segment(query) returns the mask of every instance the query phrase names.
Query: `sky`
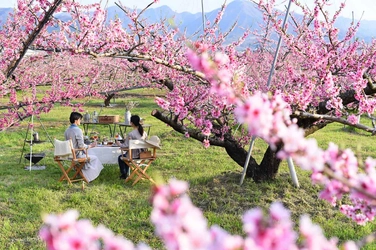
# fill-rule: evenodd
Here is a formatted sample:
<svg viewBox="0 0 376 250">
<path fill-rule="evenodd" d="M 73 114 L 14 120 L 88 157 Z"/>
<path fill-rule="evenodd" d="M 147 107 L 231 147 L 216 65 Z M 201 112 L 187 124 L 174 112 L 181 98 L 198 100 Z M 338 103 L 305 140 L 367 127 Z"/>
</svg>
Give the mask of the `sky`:
<svg viewBox="0 0 376 250">
<path fill-rule="evenodd" d="M 159 3 L 152 5 L 155 7 L 159 7 L 167 4 L 172 10 L 179 13 L 185 11 L 193 13 L 201 12 L 203 6 L 204 12 L 208 12 L 213 10 L 219 8 L 224 1 L 220 0 L 160 0 Z M 342 16 L 350 18 L 354 15 L 354 19 L 371 20 L 376 20 L 376 0 L 346 0 L 346 6 L 342 14 Z M 108 0 L 110 6 L 115 4 L 113 2 L 121 3 L 126 6 L 132 8 L 144 8 L 154 0 Z M 0 0 L 0 8 L 7 7 L 14 7 L 17 1 L 15 0 Z M 328 0 L 331 4 L 330 9 L 333 11 L 345 0 Z M 288 4 L 288 0 L 277 0 L 281 9 L 284 9 Z M 75 0 L 83 4 L 98 2 L 100 2 L 100 0 Z M 315 0 L 300 0 L 300 2 L 305 3 L 309 6 Z M 107 0 L 102 0 L 103 4 L 107 2 Z M 234 0 L 227 0 L 228 3 Z"/>
</svg>

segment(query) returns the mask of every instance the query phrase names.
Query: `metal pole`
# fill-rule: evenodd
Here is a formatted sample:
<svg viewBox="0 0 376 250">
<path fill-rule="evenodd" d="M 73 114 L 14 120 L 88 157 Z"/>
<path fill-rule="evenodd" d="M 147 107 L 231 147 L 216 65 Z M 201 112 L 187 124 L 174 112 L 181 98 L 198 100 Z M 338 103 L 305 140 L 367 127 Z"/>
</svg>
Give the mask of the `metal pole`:
<svg viewBox="0 0 376 250">
<path fill-rule="evenodd" d="M 204 14 L 204 9 L 203 0 L 201 0 L 201 4 L 202 14 L 202 18 L 203 32 L 205 29 Z"/>
<path fill-rule="evenodd" d="M 270 87 L 272 75 L 273 75 L 275 66 L 279 52 L 282 40 L 282 36 L 280 36 L 277 46 L 275 54 L 272 65 L 269 76 L 267 84 L 268 89 Z M 285 17 L 282 25 L 282 29 L 284 29 L 287 21 L 290 10 L 292 0 L 290 0 L 287 8 Z"/>
<path fill-rule="evenodd" d="M 279 52 L 282 40 L 282 36 L 280 36 L 277 46 L 275 54 L 272 65 L 268 79 L 267 86 L 269 89 L 271 82 L 272 76 L 274 72 L 274 70 Z M 295 170 L 291 156 L 290 158 L 289 156 L 287 160 L 290 172 L 290 175 L 295 186 L 299 188 L 299 184 Z M 252 137 L 250 148 L 248 152 L 246 162 L 244 166 L 242 176 L 241 178 L 240 185 L 242 185 L 248 165 L 252 150 L 254 145 L 254 141 L 255 137 Z M 289 3 L 287 8 L 285 17 L 282 26 L 283 30 L 287 21 L 290 10 L 292 0 L 289 0 Z"/>
<path fill-rule="evenodd" d="M 249 151 L 248 151 L 246 160 L 245 164 L 243 168 L 243 171 L 240 182 L 240 185 L 242 185 L 245 177 L 246 173 L 250 158 L 252 150 L 253 150 L 254 143 L 256 138 L 257 137 L 253 136 L 251 141 Z"/>
<path fill-rule="evenodd" d="M 270 72 L 267 84 L 268 89 L 269 88 L 271 84 L 272 75 L 273 75 L 275 67 L 279 52 L 282 40 L 282 36 L 280 36 L 277 46 L 271 69 Z M 291 177 L 293 182 L 296 187 L 299 187 L 299 183 L 297 177 L 292 159 L 290 156 L 287 160 L 289 168 Z M 282 25 L 282 29 L 285 29 L 285 25 L 287 21 L 290 10 L 291 4 L 292 1 L 290 0 L 287 8 L 285 17 Z"/>
<path fill-rule="evenodd" d="M 24 140 L 23 149 L 22 147 L 21 155 L 19 160 L 19 164 L 21 164 L 22 156 L 24 155 L 24 151 L 27 139 L 28 134 L 30 129 L 30 127 L 28 124 L 26 134 Z"/>
<path fill-rule="evenodd" d="M 299 183 L 295 170 L 293 162 L 291 157 L 288 157 L 287 159 L 288 167 L 289 165 L 290 175 L 295 186 L 299 188 L 300 187 Z"/>
<path fill-rule="evenodd" d="M 39 122 L 41 125 L 44 131 L 53 147 L 54 147 L 54 145 L 53 141 L 49 135 L 45 127 L 41 121 L 39 117 L 37 117 L 39 121 Z"/>
<path fill-rule="evenodd" d="M 29 171 L 31 171 L 31 166 L 33 154 L 32 146 L 33 144 L 33 125 L 34 127 L 33 120 L 33 114 L 31 117 L 31 132 L 30 136 L 31 134 L 30 143 L 30 148 L 29 163 Z"/>
</svg>

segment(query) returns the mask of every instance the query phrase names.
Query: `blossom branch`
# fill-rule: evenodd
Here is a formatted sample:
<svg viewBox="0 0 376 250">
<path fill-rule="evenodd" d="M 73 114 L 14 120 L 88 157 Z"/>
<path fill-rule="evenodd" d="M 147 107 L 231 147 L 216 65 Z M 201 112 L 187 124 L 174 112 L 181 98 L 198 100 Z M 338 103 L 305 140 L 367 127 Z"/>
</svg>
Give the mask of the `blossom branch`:
<svg viewBox="0 0 376 250">
<path fill-rule="evenodd" d="M 315 119 L 320 120 L 320 119 L 329 121 L 334 122 L 340 123 L 346 125 L 347 125 L 372 133 L 373 136 L 376 132 L 375 128 L 369 127 L 365 125 L 359 123 L 355 124 L 343 118 L 339 117 L 335 117 L 330 115 L 318 114 L 313 114 L 308 112 L 300 111 L 295 111 L 292 113 L 292 117 L 307 118 L 311 118 Z"/>
<path fill-rule="evenodd" d="M 19 56 L 15 61 L 10 63 L 7 70 L 6 69 L 6 74 L 7 78 L 9 78 L 17 67 L 25 55 L 27 50 L 40 33 L 49 20 L 50 18 L 56 10 L 58 6 L 62 3 L 62 0 L 55 0 L 55 1 L 50 8 L 45 14 L 43 18 L 39 23 L 38 25 L 28 37 L 24 43 L 23 41 L 23 45 L 21 49 L 20 48 Z"/>
<path fill-rule="evenodd" d="M 366 196 L 370 199 L 373 200 L 373 205 L 375 205 L 376 207 L 376 195 L 368 192 L 361 187 L 360 187 L 349 180 L 343 177 L 338 175 L 328 167 L 325 167 L 323 171 L 327 176 L 334 179 L 339 181 L 344 184 L 348 187 L 355 190 L 360 193 Z"/>
</svg>

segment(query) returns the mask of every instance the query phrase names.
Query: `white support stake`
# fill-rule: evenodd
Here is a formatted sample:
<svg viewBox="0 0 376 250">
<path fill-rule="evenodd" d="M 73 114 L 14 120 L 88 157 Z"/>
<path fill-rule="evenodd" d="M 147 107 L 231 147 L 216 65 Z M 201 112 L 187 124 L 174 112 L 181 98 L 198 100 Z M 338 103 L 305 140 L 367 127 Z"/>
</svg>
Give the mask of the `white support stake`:
<svg viewBox="0 0 376 250">
<path fill-rule="evenodd" d="M 290 175 L 295 186 L 298 188 L 300 187 L 298 179 L 295 171 L 294 164 L 291 157 L 288 157 L 287 159 L 288 167 L 289 165 Z"/>
<path fill-rule="evenodd" d="M 250 157 L 252 152 L 256 137 L 254 136 L 253 136 L 251 141 L 249 150 L 247 156 L 245 164 L 243 168 L 243 171 L 240 182 L 240 184 L 241 186 L 243 182 L 246 174 L 248 165 L 249 163 Z"/>
<path fill-rule="evenodd" d="M 32 114 L 31 121 L 31 126 L 29 123 L 31 134 L 30 132 L 31 137 L 30 142 L 30 148 L 29 163 L 29 171 L 31 171 L 32 160 L 33 154 L 32 146 L 33 144 L 33 125 L 34 127 L 33 120 L 33 116 Z"/>
</svg>

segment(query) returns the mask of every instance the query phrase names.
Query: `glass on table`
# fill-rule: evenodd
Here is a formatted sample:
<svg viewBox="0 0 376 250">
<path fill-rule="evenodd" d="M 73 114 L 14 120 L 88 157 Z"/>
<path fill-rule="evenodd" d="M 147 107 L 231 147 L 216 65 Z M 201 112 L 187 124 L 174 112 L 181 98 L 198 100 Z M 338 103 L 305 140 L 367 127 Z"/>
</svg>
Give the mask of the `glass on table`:
<svg viewBox="0 0 376 250">
<path fill-rule="evenodd" d="M 105 135 L 102 139 L 102 143 L 103 145 L 107 145 L 108 140 L 106 136 Z"/>
<path fill-rule="evenodd" d="M 112 137 L 110 137 L 107 142 L 107 145 L 113 145 L 114 141 L 114 138 Z"/>
</svg>

